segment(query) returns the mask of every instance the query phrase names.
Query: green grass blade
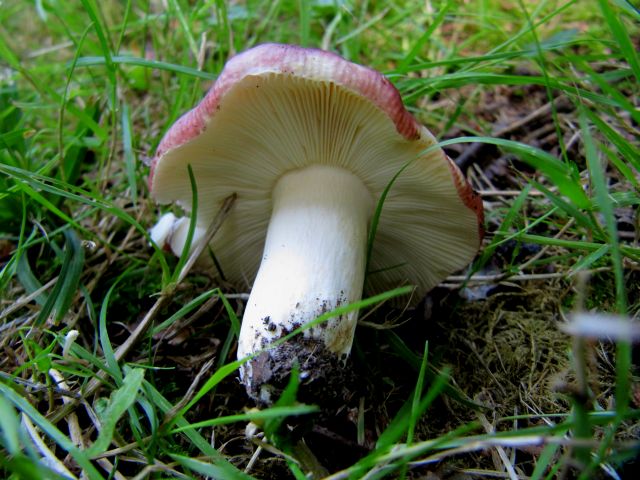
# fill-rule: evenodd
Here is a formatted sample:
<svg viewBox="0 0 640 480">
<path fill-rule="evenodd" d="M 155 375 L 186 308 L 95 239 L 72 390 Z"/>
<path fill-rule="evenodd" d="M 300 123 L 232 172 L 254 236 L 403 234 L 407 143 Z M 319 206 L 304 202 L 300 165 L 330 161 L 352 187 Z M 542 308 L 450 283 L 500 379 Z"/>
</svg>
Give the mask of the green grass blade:
<svg viewBox="0 0 640 480">
<path fill-rule="evenodd" d="M 107 327 L 108 310 L 111 297 L 118 285 L 125 275 L 122 275 L 115 281 L 106 294 L 100 309 L 99 318 L 99 340 L 101 348 L 105 358 L 105 362 L 107 370 L 114 379 L 117 385 L 121 384 L 123 380 L 122 373 L 118 364 L 113 347 L 109 338 Z"/>
<path fill-rule="evenodd" d="M 414 44 L 411 49 L 399 64 L 396 70 L 400 73 L 406 73 L 408 67 L 413 61 L 429 40 L 435 31 L 444 21 L 451 7 L 451 1 L 446 1 L 448 2 L 441 6 L 439 11 L 432 22 Z"/>
<path fill-rule="evenodd" d="M 550 154 L 540 149 L 514 141 L 504 139 L 487 137 L 460 137 L 438 143 L 442 147 L 458 143 L 473 143 L 477 142 L 495 145 L 518 155 L 520 159 L 547 176 L 558 188 L 560 192 L 567 196 L 577 208 L 589 210 L 592 208 L 591 202 L 583 190 L 577 171 L 573 165 L 562 162 Z"/>
<path fill-rule="evenodd" d="M 184 317 L 191 312 L 211 298 L 215 296 L 219 296 L 221 294 L 219 288 L 215 288 L 215 289 L 205 292 L 192 299 L 184 305 L 177 311 L 164 321 L 154 327 L 151 331 L 150 335 L 153 336 L 170 326 L 178 320 Z"/>
<path fill-rule="evenodd" d="M 198 47 L 193 34 L 190 21 L 188 22 L 181 7 L 179 2 L 175 0 L 169 0 L 168 3 L 170 9 L 175 15 L 182 29 L 187 40 L 188 45 L 192 55 L 194 59 L 198 57 Z"/>
<path fill-rule="evenodd" d="M 193 429 L 223 425 L 240 422 L 253 422 L 260 423 L 267 420 L 280 419 L 291 416 L 295 416 L 306 415 L 318 412 L 319 407 L 311 405 L 290 405 L 286 406 L 274 406 L 264 410 L 253 410 L 243 414 L 239 414 L 220 417 L 207 420 L 172 429 L 170 433 L 178 433 Z"/>
<path fill-rule="evenodd" d="M 616 131 L 598 115 L 589 109 L 584 108 L 582 111 L 588 118 L 590 122 L 594 124 L 600 133 L 605 136 L 608 141 L 610 141 L 623 156 L 626 161 L 640 174 L 640 148 L 633 144 L 623 137 L 620 133 Z"/>
<path fill-rule="evenodd" d="M 185 428 L 182 433 L 195 447 L 199 449 L 202 454 L 210 458 L 225 472 L 229 472 L 229 475 L 244 475 L 235 467 L 219 452 L 214 448 L 194 429 Z M 159 393 L 149 382 L 145 381 L 143 384 L 143 388 L 148 398 L 161 410 L 163 414 L 167 414 L 174 406 Z M 180 414 L 175 418 L 174 422 L 179 428 L 188 427 L 189 423 Z M 242 477 L 245 478 L 252 478 L 250 477 Z"/>
<path fill-rule="evenodd" d="M 312 2 L 305 0 L 298 0 L 299 4 L 300 37 L 300 45 L 304 47 L 308 47 L 310 42 L 311 20 L 311 14 Z"/>
<path fill-rule="evenodd" d="M 42 284 L 34 275 L 26 255 L 21 254 L 18 261 L 17 273 L 18 279 L 28 295 L 38 290 L 42 287 Z M 49 296 L 48 292 L 43 292 L 34 299 L 42 306 L 45 305 Z"/>
<path fill-rule="evenodd" d="M 5 399 L 12 403 L 19 410 L 28 416 L 40 429 L 45 434 L 64 450 L 70 454 L 72 458 L 76 461 L 90 480 L 101 480 L 104 478 L 96 469 L 92 464 L 85 452 L 80 451 L 71 441 L 71 440 L 52 424 L 31 405 L 28 401 L 6 385 L 0 381 L 0 392 Z"/>
<path fill-rule="evenodd" d="M 125 164 L 125 168 L 131 197 L 134 207 L 137 206 L 138 200 L 138 195 L 136 169 L 137 161 L 133 149 L 131 117 L 128 104 L 124 103 L 122 106 L 122 118 L 121 116 L 123 152 Z"/>
<path fill-rule="evenodd" d="M 610 253 L 610 244 L 604 244 L 598 249 L 590 253 L 585 256 L 578 262 L 572 266 L 570 275 L 574 275 L 580 271 L 590 268 L 592 265 L 604 256 Z"/>
<path fill-rule="evenodd" d="M 65 250 L 59 275 L 55 285 L 42 308 L 35 322 L 36 325 L 42 325 L 50 318 L 52 322 L 57 325 L 67 313 L 77 293 L 80 279 L 84 265 L 84 252 L 79 239 L 73 230 L 65 230 Z"/>
<path fill-rule="evenodd" d="M 229 468 L 229 467 L 223 464 L 215 464 L 176 454 L 170 454 L 171 457 L 180 464 L 192 471 L 210 478 L 222 480 L 251 480 L 254 478 L 237 470 Z"/>
<path fill-rule="evenodd" d="M 82 244 L 75 231 L 69 229 L 64 231 L 65 241 L 65 254 L 59 276 L 60 280 L 56 284 L 52 292 L 56 299 L 52 312 L 54 323 L 58 324 L 67 313 L 77 295 L 81 277 L 84 267 L 84 250 Z"/>
<path fill-rule="evenodd" d="M 420 408 L 420 402 L 424 386 L 428 362 L 428 342 L 425 342 L 421 365 L 412 400 L 410 419 L 407 431 L 407 441 L 406 439 L 407 446 L 413 444 L 416 425 L 421 415 Z"/>
<path fill-rule="evenodd" d="M 173 64 L 167 62 L 124 55 L 112 56 L 111 61 L 116 64 L 132 65 L 157 70 L 162 70 L 174 73 L 178 73 L 189 77 L 198 78 L 206 80 L 213 80 L 218 76 L 211 73 L 205 72 L 189 67 Z M 104 57 L 90 56 L 79 58 L 76 65 L 79 67 L 89 67 L 93 66 L 106 65 L 106 61 Z"/>
<path fill-rule="evenodd" d="M 16 455 L 20 453 L 21 449 L 20 444 L 20 423 L 13 407 L 4 396 L 0 396 L 0 437 L 2 446 L 12 455 Z"/>
<path fill-rule="evenodd" d="M 605 223 L 616 282 L 616 295 L 618 312 L 622 314 L 626 313 L 627 305 L 625 281 L 616 220 L 612 203 L 610 198 L 605 175 L 604 168 L 599 159 L 592 136 L 587 123 L 586 115 L 582 112 L 580 120 L 588 167 L 598 203 L 600 211 L 604 217 Z"/>
<path fill-rule="evenodd" d="M 109 94 L 110 102 L 115 112 L 115 107 L 117 103 L 116 92 L 117 83 L 115 66 L 112 60 L 112 50 L 109 44 L 108 31 L 102 24 L 97 11 L 97 7 L 92 0 L 81 0 L 82 3 L 86 12 L 93 23 L 94 29 L 98 38 L 105 61 L 106 68 L 110 86 Z"/>
<path fill-rule="evenodd" d="M 636 82 L 640 82 L 640 62 L 637 49 L 634 45 L 618 13 L 614 11 L 606 0 L 598 0 L 598 3 L 616 44 L 620 50 L 621 55 L 627 63 L 628 62 L 636 78 Z"/>
<path fill-rule="evenodd" d="M 183 248 L 171 279 L 171 284 L 175 284 L 183 269 L 190 255 L 191 251 L 192 243 L 198 219 L 198 186 L 191 165 L 187 165 L 191 188 L 192 196 L 190 218 L 189 227 Z"/>
<path fill-rule="evenodd" d="M 136 400 L 144 378 L 144 369 L 136 368 L 129 371 L 122 382 L 122 386 L 113 392 L 108 405 L 100 417 L 101 427 L 98 437 L 94 443 L 86 450 L 86 454 L 92 457 L 103 453 L 109 446 L 112 440 L 116 425 L 120 418 Z"/>
<path fill-rule="evenodd" d="M 425 395 L 420 400 L 417 406 L 413 408 L 413 399 L 408 399 L 387 428 L 380 436 L 376 444 L 376 450 L 386 450 L 392 448 L 394 444 L 402 438 L 408 430 L 410 423 L 421 417 L 428 408 L 444 389 L 448 381 L 449 375 L 448 370 L 442 370 L 430 385 Z"/>
</svg>

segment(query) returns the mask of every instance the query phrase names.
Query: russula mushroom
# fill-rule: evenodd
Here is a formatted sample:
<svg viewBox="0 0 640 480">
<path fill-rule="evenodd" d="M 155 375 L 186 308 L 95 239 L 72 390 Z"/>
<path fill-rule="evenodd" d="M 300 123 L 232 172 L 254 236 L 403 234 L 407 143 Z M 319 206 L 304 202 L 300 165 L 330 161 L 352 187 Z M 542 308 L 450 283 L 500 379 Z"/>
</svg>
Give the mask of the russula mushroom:
<svg viewBox="0 0 640 480">
<path fill-rule="evenodd" d="M 159 203 L 178 202 L 187 212 L 191 211 L 192 190 L 188 170 L 190 164 L 198 185 L 197 226 L 205 231 L 226 196 L 237 192 L 237 204 L 210 245 L 227 280 L 253 285 L 242 322 L 238 348 L 239 359 L 261 352 L 241 367 L 240 376 L 251 398 L 268 403 L 287 380 L 294 361 L 298 363 L 303 382 L 311 383 L 336 374 L 351 350 L 358 312 L 339 315 L 274 348 L 268 348 L 273 341 L 339 306 L 362 299 L 368 232 L 380 195 L 401 169 L 385 200 L 376 233 L 366 286 L 367 292 L 378 292 L 404 284 L 413 284 L 424 294 L 450 273 L 467 265 L 478 250 L 482 235 L 482 204 L 455 165 L 436 144 L 436 139 L 405 110 L 399 92 L 382 74 L 325 51 L 278 44 L 263 44 L 231 58 L 202 102 L 180 118 L 162 139 L 152 164 L 149 182 L 152 194 Z M 179 240 L 171 245 L 179 253 Z"/>
</svg>

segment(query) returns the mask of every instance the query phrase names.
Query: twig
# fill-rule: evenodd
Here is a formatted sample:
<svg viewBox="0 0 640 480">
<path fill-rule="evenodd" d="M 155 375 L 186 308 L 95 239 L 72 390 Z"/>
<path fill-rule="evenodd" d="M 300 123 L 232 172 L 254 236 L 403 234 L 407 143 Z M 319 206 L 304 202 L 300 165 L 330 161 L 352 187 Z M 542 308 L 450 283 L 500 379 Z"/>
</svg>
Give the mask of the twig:
<svg viewBox="0 0 640 480">
<path fill-rule="evenodd" d="M 70 412 L 68 416 L 65 419 L 68 425 L 70 437 L 74 444 L 81 449 L 85 448 L 84 440 L 82 435 L 82 431 L 79 425 L 78 417 L 75 412 Z M 57 384 L 66 390 L 70 390 L 64 378 L 60 372 L 55 369 L 49 369 L 49 374 Z M 69 397 L 62 397 L 64 405 L 72 401 Z"/>
<path fill-rule="evenodd" d="M 509 476 L 510 480 L 518 480 L 518 476 L 506 453 L 503 446 L 498 445 L 494 448 L 497 452 L 500 461 L 504 466 Z M 477 415 L 483 427 L 488 434 L 493 434 L 495 431 L 494 427 L 491 425 L 486 417 L 483 413 L 479 412 Z M 495 467 L 497 468 L 500 466 L 496 463 Z M 497 461 L 494 462 L 498 463 Z"/>
<path fill-rule="evenodd" d="M 450 288 L 459 288 L 462 284 L 479 283 L 497 283 L 505 281 L 518 281 L 518 282 L 534 280 L 546 280 L 566 277 L 571 274 L 567 272 L 555 272 L 557 273 L 537 274 L 513 274 L 503 273 L 491 275 L 473 275 L 470 277 L 463 275 L 454 275 L 447 277 L 444 283 L 439 286 Z M 587 271 L 592 273 L 610 271 L 611 267 L 601 267 Z"/>
<path fill-rule="evenodd" d="M 5 372 L 0 371 L 0 377 L 5 379 L 28 387 L 34 391 L 48 391 L 52 389 L 51 385 L 40 384 L 42 383 L 37 383 L 17 377 L 16 377 Z M 64 397 L 72 398 L 76 400 L 80 400 L 81 396 L 80 394 L 70 390 L 66 390 L 57 386 L 53 387 L 54 392 Z"/>
<path fill-rule="evenodd" d="M 1 320 L 9 316 L 10 314 L 26 305 L 31 302 L 37 297 L 50 288 L 58 281 L 58 277 L 56 276 L 44 285 L 34 291 L 26 296 L 24 296 L 12 302 L 5 310 L 0 313 L 0 320 Z M 4 330 L 5 326 L 0 327 L 0 331 Z"/>
</svg>

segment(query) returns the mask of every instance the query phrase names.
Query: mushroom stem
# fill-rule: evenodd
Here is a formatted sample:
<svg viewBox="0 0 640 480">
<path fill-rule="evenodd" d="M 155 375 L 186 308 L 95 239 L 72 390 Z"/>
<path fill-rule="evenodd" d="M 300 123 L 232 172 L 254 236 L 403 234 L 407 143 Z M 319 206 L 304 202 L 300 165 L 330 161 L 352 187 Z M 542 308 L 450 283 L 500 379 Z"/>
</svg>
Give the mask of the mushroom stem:
<svg viewBox="0 0 640 480">
<path fill-rule="evenodd" d="M 317 165 L 288 172 L 278 180 L 273 191 L 273 207 L 265 243 L 263 258 L 246 307 L 239 340 L 238 357 L 243 358 L 264 349 L 271 343 L 328 311 L 361 299 L 364 277 L 368 221 L 375 205 L 372 196 L 361 180 L 347 170 L 337 167 Z M 296 336 L 288 342 L 265 351 L 244 365 L 239 374 L 250 396 L 265 403 L 270 403 L 274 392 L 286 385 L 293 363 L 298 362 L 302 381 L 308 382 L 331 376 L 331 371 L 344 363 L 351 349 L 357 318 L 355 311 L 335 317 Z"/>
</svg>

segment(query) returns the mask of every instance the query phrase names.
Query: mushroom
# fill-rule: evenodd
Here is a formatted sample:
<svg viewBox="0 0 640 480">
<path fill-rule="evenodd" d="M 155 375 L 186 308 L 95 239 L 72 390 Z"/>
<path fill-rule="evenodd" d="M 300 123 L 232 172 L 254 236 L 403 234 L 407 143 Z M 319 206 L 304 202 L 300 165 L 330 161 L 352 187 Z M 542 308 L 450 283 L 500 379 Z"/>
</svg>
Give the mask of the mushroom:
<svg viewBox="0 0 640 480">
<path fill-rule="evenodd" d="M 189 229 L 190 219 L 186 217 L 176 217 L 173 213 L 169 212 L 162 215 L 156 224 L 150 229 L 149 233 L 150 237 L 158 246 L 164 250 L 173 252 L 176 256 L 180 256 L 185 246 Z M 193 251 L 198 243 L 203 240 L 206 233 L 206 227 L 196 225 L 192 240 L 192 246 L 191 251 Z"/>
<path fill-rule="evenodd" d="M 326 312 L 361 299 L 366 274 L 366 292 L 379 292 L 403 284 L 413 284 L 422 294 L 470 262 L 478 250 L 482 237 L 483 205 L 452 161 L 436 145 L 436 139 L 405 110 L 398 90 L 381 74 L 326 51 L 279 44 L 262 44 L 232 58 L 201 103 L 181 117 L 165 135 L 152 162 L 149 184 L 152 194 L 159 203 L 175 202 L 188 212 L 192 210 L 192 193 L 188 165 L 192 168 L 197 187 L 197 227 L 205 230 L 225 197 L 237 192 L 237 204 L 210 245 L 227 280 L 252 285 L 239 336 L 238 358 L 253 357 L 240 368 L 240 377 L 250 397 L 268 404 L 287 381 L 294 363 L 298 364 L 302 382 L 319 384 L 339 374 L 351 349 L 358 312 L 340 314 L 274 347 L 271 343 Z M 378 203 L 386 187 L 391 184 L 378 223 L 367 273 L 367 235 Z M 171 247 L 179 252 L 181 246 L 176 240 Z"/>
</svg>

